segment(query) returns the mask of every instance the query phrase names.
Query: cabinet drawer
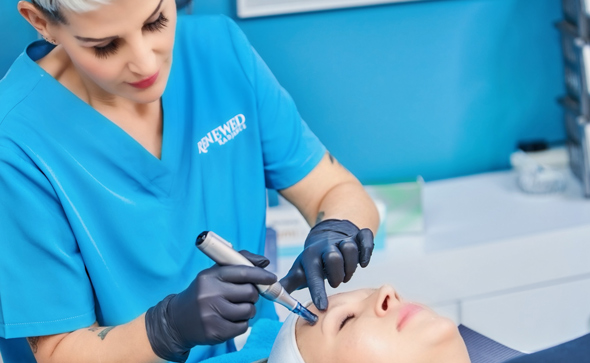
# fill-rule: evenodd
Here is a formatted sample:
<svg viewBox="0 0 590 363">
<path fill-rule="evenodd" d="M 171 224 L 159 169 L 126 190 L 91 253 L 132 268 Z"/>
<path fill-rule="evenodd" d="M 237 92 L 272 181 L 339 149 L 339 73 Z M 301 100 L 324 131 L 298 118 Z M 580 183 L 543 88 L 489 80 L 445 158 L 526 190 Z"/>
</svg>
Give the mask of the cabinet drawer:
<svg viewBox="0 0 590 363">
<path fill-rule="evenodd" d="M 481 299 L 465 300 L 461 303 L 461 323 L 487 336 L 513 348 L 526 352 L 537 351 L 572 339 L 590 332 L 590 279 L 586 279 L 552 286 L 533 289 Z"/>
</svg>

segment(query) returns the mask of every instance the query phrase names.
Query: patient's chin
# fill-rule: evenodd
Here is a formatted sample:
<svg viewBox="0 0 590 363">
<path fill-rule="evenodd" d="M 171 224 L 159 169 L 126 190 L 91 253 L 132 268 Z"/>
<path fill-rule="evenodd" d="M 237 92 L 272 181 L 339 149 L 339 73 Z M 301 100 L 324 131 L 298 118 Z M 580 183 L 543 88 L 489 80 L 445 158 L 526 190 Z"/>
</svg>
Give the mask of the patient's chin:
<svg viewBox="0 0 590 363">
<path fill-rule="evenodd" d="M 450 319 L 441 317 L 437 317 L 429 327 L 429 329 L 424 333 L 424 337 L 428 339 L 427 344 L 433 348 L 433 352 L 436 352 L 437 362 L 442 363 L 468 363 L 470 362 L 466 346 L 455 323 Z"/>
<path fill-rule="evenodd" d="M 450 319 L 444 317 L 436 316 L 429 322 L 428 327 L 423 333 L 425 339 L 433 345 L 444 344 L 450 341 L 461 339 L 458 328 L 454 322 Z"/>
</svg>

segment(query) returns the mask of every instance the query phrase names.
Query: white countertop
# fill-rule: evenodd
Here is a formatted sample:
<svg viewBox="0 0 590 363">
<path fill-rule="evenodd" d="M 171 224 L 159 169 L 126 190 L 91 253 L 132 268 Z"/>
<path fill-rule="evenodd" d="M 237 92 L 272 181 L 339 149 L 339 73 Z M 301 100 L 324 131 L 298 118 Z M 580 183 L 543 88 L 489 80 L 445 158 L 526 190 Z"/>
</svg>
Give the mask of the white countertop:
<svg viewBox="0 0 590 363">
<path fill-rule="evenodd" d="M 564 193 L 552 195 L 526 195 L 516 188 L 514 172 L 499 172 L 426 183 L 424 193 L 424 206 L 427 231 L 421 235 L 388 237 L 384 250 L 375 251 L 370 265 L 365 269 L 359 268 L 350 282 L 339 287 L 338 292 L 364 287 L 377 287 L 385 283 L 391 284 L 405 297 L 434 306 L 447 304 L 462 299 L 492 296 L 528 287 L 541 286 L 590 277 L 590 200 L 582 198 L 578 182 L 572 179 Z M 284 276 L 295 257 L 279 259 L 279 276 Z M 309 295 L 305 290 L 294 294 L 298 299 L 307 300 Z"/>
</svg>

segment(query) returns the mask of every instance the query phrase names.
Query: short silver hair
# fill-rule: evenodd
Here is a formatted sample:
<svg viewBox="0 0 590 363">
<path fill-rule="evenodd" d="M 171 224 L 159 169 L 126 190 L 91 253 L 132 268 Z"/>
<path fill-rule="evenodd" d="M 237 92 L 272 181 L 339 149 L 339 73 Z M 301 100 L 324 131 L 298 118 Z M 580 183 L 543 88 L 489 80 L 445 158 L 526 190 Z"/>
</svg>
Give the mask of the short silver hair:
<svg viewBox="0 0 590 363">
<path fill-rule="evenodd" d="M 78 13 L 82 13 L 95 10 L 102 5 L 109 4 L 112 0 L 33 0 L 34 4 L 35 3 L 47 11 L 51 13 L 57 13 L 61 10 L 67 10 Z"/>
</svg>

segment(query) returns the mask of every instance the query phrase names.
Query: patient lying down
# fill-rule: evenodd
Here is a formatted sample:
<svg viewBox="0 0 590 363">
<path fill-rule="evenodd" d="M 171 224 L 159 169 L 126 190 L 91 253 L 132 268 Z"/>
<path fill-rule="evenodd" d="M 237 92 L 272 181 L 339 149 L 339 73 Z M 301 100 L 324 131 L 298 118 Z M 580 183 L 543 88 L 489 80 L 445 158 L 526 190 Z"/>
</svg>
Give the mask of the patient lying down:
<svg viewBox="0 0 590 363">
<path fill-rule="evenodd" d="M 406 301 L 400 297 L 391 286 L 385 285 L 378 289 L 362 289 L 330 296 L 328 311 L 320 312 L 313 305 L 308 308 L 318 316 L 318 322 L 313 327 L 293 314 L 284 323 L 273 346 L 268 362 L 275 363 L 378 362 L 447 363 L 470 363 L 466 346 L 454 322 L 438 315 L 426 306 Z"/>
</svg>

